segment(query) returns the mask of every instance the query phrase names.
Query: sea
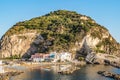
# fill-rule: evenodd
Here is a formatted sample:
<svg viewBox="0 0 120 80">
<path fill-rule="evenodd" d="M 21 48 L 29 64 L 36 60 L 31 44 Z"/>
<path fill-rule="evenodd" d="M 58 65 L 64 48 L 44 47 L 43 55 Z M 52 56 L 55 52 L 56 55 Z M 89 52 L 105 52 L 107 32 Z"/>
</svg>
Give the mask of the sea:
<svg viewBox="0 0 120 80">
<path fill-rule="evenodd" d="M 75 71 L 71 74 L 65 75 L 59 74 L 57 71 L 61 68 L 60 66 L 62 65 L 59 65 L 59 67 L 57 66 L 52 66 L 49 68 L 39 67 L 31 69 L 26 70 L 25 72 L 17 76 L 14 76 L 9 79 L 12 80 L 114 80 L 114 79 L 102 76 L 97 73 L 99 71 L 109 71 L 113 73 L 120 74 L 120 69 L 110 66 L 106 65 L 95 65 L 89 64 L 81 67 L 79 67 L 81 68 Z"/>
</svg>

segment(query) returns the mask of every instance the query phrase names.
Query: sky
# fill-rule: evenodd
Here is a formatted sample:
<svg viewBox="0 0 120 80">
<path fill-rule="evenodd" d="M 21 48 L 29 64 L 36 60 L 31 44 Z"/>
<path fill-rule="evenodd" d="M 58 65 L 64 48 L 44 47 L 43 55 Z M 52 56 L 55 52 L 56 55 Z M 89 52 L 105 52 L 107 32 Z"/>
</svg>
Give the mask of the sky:
<svg viewBox="0 0 120 80">
<path fill-rule="evenodd" d="M 105 26 L 109 31 L 112 36 L 120 43 L 120 9 L 120 0 L 0 0 L 0 37 L 4 35 L 5 32 L 15 24 L 18 22 L 31 19 L 32 18 L 44 15 L 52 11 L 59 10 L 65 10 L 76 11 L 78 13 L 83 14 L 89 16 L 93 19 L 98 23 L 101 25 Z"/>
</svg>

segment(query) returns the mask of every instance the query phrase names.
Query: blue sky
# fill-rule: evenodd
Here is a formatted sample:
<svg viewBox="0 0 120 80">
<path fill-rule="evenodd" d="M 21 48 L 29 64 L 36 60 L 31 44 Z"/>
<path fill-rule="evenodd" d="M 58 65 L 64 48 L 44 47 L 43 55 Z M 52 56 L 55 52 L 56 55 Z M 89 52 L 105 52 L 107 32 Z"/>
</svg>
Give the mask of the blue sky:
<svg viewBox="0 0 120 80">
<path fill-rule="evenodd" d="M 120 0 L 0 0 L 0 37 L 13 25 L 17 22 L 31 19 L 31 18 L 40 16 L 50 12 L 51 11 L 62 9 L 68 10 L 75 11 L 82 14 L 92 17 L 96 22 L 106 27 L 110 32 L 115 39 L 119 42 L 120 42 L 120 9 Z"/>
</svg>

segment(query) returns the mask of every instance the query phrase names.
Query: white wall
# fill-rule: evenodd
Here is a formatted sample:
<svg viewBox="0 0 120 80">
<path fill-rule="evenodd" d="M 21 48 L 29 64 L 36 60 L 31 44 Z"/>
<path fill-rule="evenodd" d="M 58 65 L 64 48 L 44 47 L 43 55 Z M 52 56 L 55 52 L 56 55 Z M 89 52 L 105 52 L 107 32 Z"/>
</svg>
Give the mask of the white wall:
<svg viewBox="0 0 120 80">
<path fill-rule="evenodd" d="M 0 60 L 0 73 L 4 73 L 4 69 L 2 65 L 2 60 Z"/>
</svg>

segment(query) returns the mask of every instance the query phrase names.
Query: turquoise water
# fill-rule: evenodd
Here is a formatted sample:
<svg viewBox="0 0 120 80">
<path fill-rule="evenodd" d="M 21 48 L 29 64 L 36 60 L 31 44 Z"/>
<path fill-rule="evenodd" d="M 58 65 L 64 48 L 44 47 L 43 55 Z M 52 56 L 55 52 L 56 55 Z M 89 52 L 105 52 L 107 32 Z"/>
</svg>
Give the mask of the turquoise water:
<svg viewBox="0 0 120 80">
<path fill-rule="evenodd" d="M 102 76 L 97 74 L 98 71 L 103 71 L 101 70 L 110 71 L 114 73 L 120 74 L 120 69 L 115 68 L 110 66 L 98 65 L 88 65 L 86 66 L 85 66 L 78 70 L 73 72 L 72 74 L 68 75 L 61 75 L 56 72 L 58 71 L 55 71 L 55 68 L 49 69 L 51 70 L 47 69 L 40 68 L 28 70 L 24 73 L 22 74 L 11 78 L 10 80 L 113 80 L 115 79 L 104 77 Z"/>
</svg>

